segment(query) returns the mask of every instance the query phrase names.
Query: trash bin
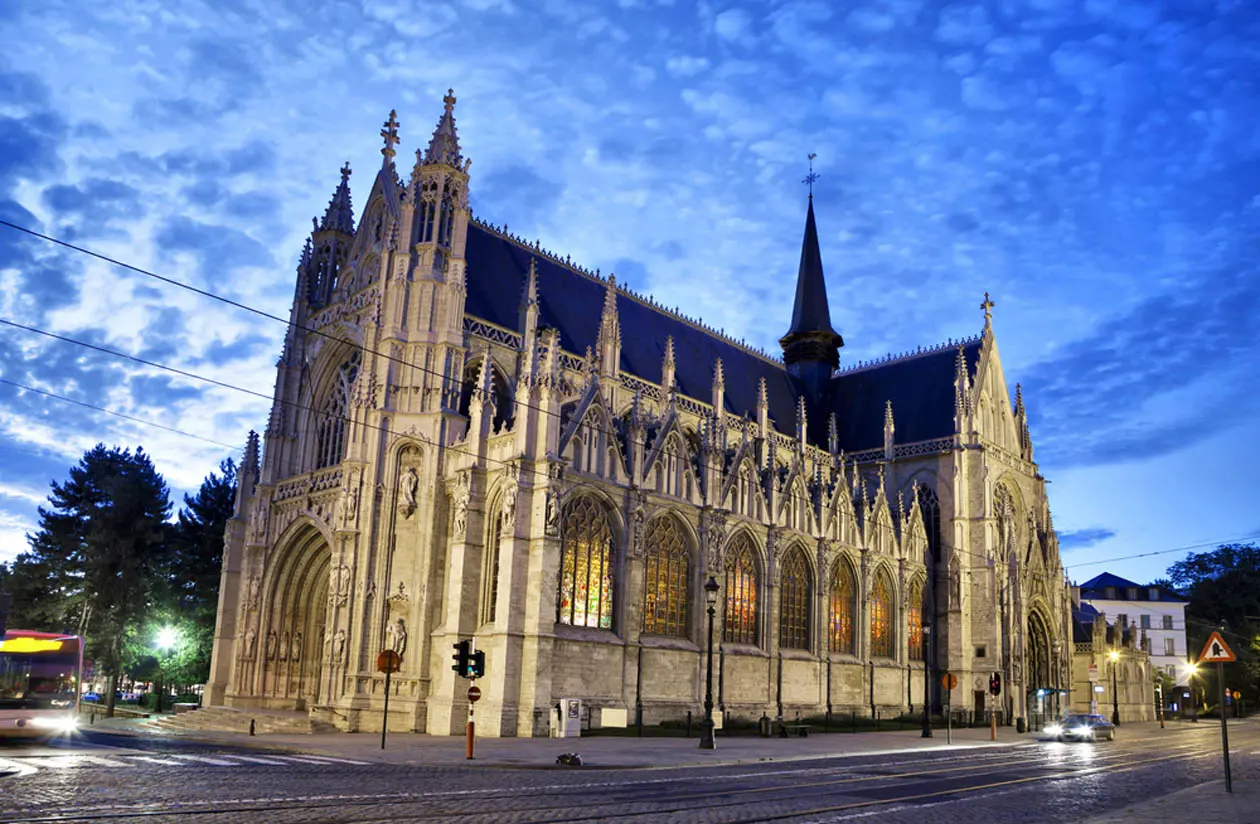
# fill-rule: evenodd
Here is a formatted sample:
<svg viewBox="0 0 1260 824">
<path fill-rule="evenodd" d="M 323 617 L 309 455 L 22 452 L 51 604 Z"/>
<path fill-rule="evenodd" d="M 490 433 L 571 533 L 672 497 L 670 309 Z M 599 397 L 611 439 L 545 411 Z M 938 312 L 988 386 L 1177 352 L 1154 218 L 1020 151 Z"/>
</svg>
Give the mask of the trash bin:
<svg viewBox="0 0 1260 824">
<path fill-rule="evenodd" d="M 768 716 L 764 714 L 759 721 L 759 728 L 760 736 L 764 738 L 769 738 L 771 735 L 771 722 Z"/>
</svg>

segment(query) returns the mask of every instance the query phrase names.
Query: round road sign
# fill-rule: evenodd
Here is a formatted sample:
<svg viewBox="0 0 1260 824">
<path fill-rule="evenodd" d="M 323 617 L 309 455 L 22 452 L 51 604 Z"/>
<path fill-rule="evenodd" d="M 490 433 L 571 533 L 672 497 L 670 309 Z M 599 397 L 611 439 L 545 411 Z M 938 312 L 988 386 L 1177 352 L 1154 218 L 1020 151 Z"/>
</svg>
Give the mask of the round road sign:
<svg viewBox="0 0 1260 824">
<path fill-rule="evenodd" d="M 401 657 L 398 652 L 390 649 L 379 652 L 376 663 L 378 671 L 389 674 L 399 671 L 401 663 Z"/>
<path fill-rule="evenodd" d="M 1236 700 L 1242 699 L 1241 698 L 1241 693 L 1238 691 L 1234 691 L 1232 697 Z"/>
<path fill-rule="evenodd" d="M 958 684 L 958 677 L 953 673 L 945 673 L 942 677 L 941 681 L 944 688 L 948 690 L 956 689 Z"/>
<path fill-rule="evenodd" d="M 475 702 L 479 700 L 481 696 L 481 689 L 475 685 L 473 685 L 468 688 L 467 697 L 470 702 Z"/>
</svg>

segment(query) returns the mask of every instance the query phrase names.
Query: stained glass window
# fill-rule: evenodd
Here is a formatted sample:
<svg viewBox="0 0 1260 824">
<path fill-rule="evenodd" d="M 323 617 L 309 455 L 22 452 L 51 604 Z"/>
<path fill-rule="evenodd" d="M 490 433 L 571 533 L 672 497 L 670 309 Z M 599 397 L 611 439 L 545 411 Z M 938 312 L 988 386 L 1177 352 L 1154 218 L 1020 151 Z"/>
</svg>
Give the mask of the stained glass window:
<svg viewBox="0 0 1260 824">
<path fill-rule="evenodd" d="M 687 635 L 688 623 L 688 603 L 689 557 L 678 522 L 673 517 L 662 517 L 653 520 L 647 529 L 646 540 L 644 615 L 643 632 L 682 637 Z"/>
<path fill-rule="evenodd" d="M 559 579 L 558 608 L 558 623 L 612 629 L 613 549 L 612 533 L 602 508 L 593 498 L 583 496 L 566 505 L 563 514 L 562 555 Z"/>
<path fill-rule="evenodd" d="M 752 542 L 745 533 L 734 538 L 728 550 L 728 558 L 725 571 L 725 591 L 726 595 L 723 634 L 724 641 L 732 643 L 758 644 L 758 594 L 757 567 Z"/>
<path fill-rule="evenodd" d="M 908 653 L 910 660 L 919 661 L 923 660 L 923 615 L 923 583 L 916 580 L 911 586 L 907 604 L 907 621 Z"/>
<path fill-rule="evenodd" d="M 500 565 L 500 553 L 505 525 L 505 517 L 499 512 L 493 516 L 488 532 L 486 549 L 487 555 L 485 572 L 483 576 L 484 586 L 482 601 L 482 624 L 496 621 L 497 595 Z"/>
<path fill-rule="evenodd" d="M 886 575 L 881 572 L 876 574 L 869 602 L 870 613 L 871 657 L 893 657 L 893 639 L 891 618 L 892 608 L 891 589 Z"/>
<path fill-rule="evenodd" d="M 934 490 L 927 486 L 919 486 L 918 491 L 918 500 L 929 547 L 929 553 L 933 563 L 939 562 L 941 558 L 941 521 L 939 500 Z"/>
<path fill-rule="evenodd" d="M 830 594 L 829 617 L 829 642 L 831 651 L 850 654 L 854 652 L 854 636 L 855 585 L 853 572 L 848 563 L 839 560 L 833 572 Z"/>
<path fill-rule="evenodd" d="M 809 564 L 803 551 L 798 547 L 787 555 L 780 570 L 780 610 L 779 639 L 780 647 L 788 649 L 809 649 L 810 594 L 811 589 Z"/>
<path fill-rule="evenodd" d="M 327 467 L 340 462 L 344 453 L 348 414 L 348 404 L 353 384 L 357 377 L 360 360 L 359 350 L 355 349 L 351 356 L 340 368 L 318 419 L 316 469 Z"/>
</svg>

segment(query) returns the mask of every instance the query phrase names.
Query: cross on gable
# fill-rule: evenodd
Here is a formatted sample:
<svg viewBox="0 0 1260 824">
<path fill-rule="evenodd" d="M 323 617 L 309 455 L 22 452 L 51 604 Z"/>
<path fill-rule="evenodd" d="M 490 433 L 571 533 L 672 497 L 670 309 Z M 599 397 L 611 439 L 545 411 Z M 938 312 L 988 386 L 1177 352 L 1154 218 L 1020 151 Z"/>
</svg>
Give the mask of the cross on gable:
<svg viewBox="0 0 1260 824">
<path fill-rule="evenodd" d="M 984 312 L 986 322 L 992 320 L 991 310 L 996 304 L 991 300 L 988 292 L 986 291 L 984 295 L 984 300 L 980 306 Z"/>
</svg>

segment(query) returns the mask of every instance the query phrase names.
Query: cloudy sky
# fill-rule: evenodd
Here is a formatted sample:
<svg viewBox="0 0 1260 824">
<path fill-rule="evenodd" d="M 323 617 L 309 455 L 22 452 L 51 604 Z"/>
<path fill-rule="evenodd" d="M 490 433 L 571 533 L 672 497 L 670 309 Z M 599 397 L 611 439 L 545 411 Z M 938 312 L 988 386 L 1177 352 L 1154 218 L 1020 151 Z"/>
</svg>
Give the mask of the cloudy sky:
<svg viewBox="0 0 1260 824">
<path fill-rule="evenodd" d="M 684 0 L 339 0 L 220 0 L 205 2 L 8 0 L 0 9 L 0 218 L 285 316 L 301 243 L 349 160 L 358 206 L 380 163 L 378 129 L 392 107 L 402 123 L 401 161 L 426 142 L 452 86 L 476 213 L 769 350 L 788 326 L 803 216 L 806 155 L 817 152 L 816 206 L 834 324 L 846 338 L 845 363 L 977 333 L 987 290 L 1009 383 L 1022 382 L 1070 574 L 1080 581 L 1106 569 L 1142 580 L 1158 576 L 1183 547 L 1260 534 L 1253 466 L 1260 458 L 1260 395 L 1248 387 L 1260 372 L 1258 233 L 1260 228 L 1259 13 L 1242 0 L 1046 0 L 697 3 Z M 145 447 L 180 495 L 266 422 L 265 399 L 177 377 L 0 324 L 0 378 L 181 430 L 203 441 L 0 385 L 0 561 L 22 550 L 48 488 L 94 442 Z M 0 317 L 270 394 L 283 327 L 0 226 Z M 1152 551 L 1151 559 L 1089 563 Z"/>
</svg>

